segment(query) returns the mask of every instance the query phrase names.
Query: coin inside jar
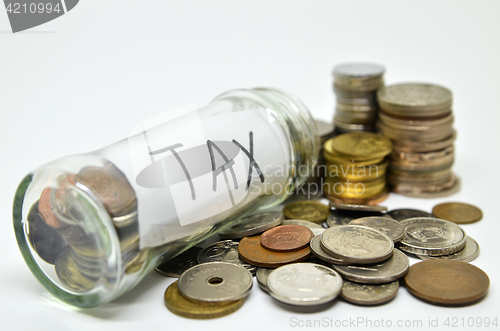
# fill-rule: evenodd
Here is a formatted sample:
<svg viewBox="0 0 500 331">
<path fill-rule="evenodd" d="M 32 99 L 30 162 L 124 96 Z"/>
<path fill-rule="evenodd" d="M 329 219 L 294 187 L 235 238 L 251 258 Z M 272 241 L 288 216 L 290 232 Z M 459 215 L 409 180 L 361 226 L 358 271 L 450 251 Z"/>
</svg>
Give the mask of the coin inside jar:
<svg viewBox="0 0 500 331">
<path fill-rule="evenodd" d="M 447 305 L 465 305 L 473 303 L 486 295 L 489 285 L 489 279 L 484 271 L 466 262 L 450 260 L 427 260 L 415 264 L 411 266 L 408 273 L 405 277 L 406 288 L 414 295 L 419 298 L 436 304 Z"/>
<path fill-rule="evenodd" d="M 167 261 L 159 265 L 155 270 L 160 274 L 164 276 L 178 278 L 184 272 L 188 269 L 195 265 L 199 263 L 197 258 L 201 248 L 195 246 Z"/>
<path fill-rule="evenodd" d="M 267 280 L 270 295 L 277 300 L 292 305 L 304 306 L 317 305 L 331 301 L 340 293 L 342 286 L 342 279 L 337 272 L 327 267 L 318 264 L 310 263 L 296 263 L 283 266 L 271 272 Z"/>
<path fill-rule="evenodd" d="M 182 274 L 178 282 L 179 292 L 187 299 L 196 302 L 225 303 L 242 299 L 247 296 L 253 284 L 253 278 L 250 272 L 243 267 L 231 263 L 221 262 L 207 262 L 192 267 Z"/>
<path fill-rule="evenodd" d="M 296 225 L 283 225 L 270 229 L 263 233 L 260 239 L 261 244 L 267 249 L 274 251 L 283 252 L 297 250 L 307 247 L 313 235 L 311 230 L 302 226 Z"/>
</svg>

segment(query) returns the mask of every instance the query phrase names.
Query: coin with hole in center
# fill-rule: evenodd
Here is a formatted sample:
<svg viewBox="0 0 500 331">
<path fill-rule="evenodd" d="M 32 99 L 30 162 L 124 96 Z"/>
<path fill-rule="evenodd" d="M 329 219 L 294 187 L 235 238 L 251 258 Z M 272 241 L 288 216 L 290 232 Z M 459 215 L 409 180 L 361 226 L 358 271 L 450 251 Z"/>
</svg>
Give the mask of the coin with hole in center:
<svg viewBox="0 0 500 331">
<path fill-rule="evenodd" d="M 195 302 L 218 303 L 226 303 L 239 300 L 244 298 L 248 295 L 253 283 L 253 278 L 250 272 L 245 268 L 235 264 L 224 262 L 207 262 L 192 267 L 182 274 L 178 281 L 179 292 L 187 299 Z"/>
</svg>

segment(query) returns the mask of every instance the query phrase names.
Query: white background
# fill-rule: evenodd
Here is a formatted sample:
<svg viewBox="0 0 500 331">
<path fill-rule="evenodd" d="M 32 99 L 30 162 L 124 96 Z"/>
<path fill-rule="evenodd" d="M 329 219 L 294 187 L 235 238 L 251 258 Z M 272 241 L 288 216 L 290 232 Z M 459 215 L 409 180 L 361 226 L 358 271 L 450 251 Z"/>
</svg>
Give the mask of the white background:
<svg viewBox="0 0 500 331">
<path fill-rule="evenodd" d="M 498 210 L 499 137 L 500 19 L 500 1 L 172 1 L 86 0 L 80 2 L 71 12 L 53 21 L 22 33 L 11 34 L 6 12 L 0 8 L 0 213 L 1 217 L 0 330 L 122 330 L 126 329 L 157 330 L 233 330 L 295 329 L 290 319 L 345 319 L 362 317 L 380 320 L 422 320 L 425 328 L 429 319 L 439 318 L 440 326 L 448 317 L 487 317 L 500 319 L 498 304 L 500 298 L 498 253 L 500 222 Z M 386 66 L 385 82 L 421 81 L 437 83 L 452 88 L 457 131 L 455 172 L 462 178 L 462 191 L 452 197 L 432 200 L 411 199 L 393 194 L 384 204 L 390 208 L 411 207 L 428 210 L 442 201 L 465 201 L 479 206 L 484 212 L 483 221 L 463 227 L 481 245 L 481 255 L 474 263 L 489 275 L 491 283 L 488 296 L 478 304 L 463 308 L 442 308 L 419 301 L 402 288 L 395 300 L 386 305 L 369 308 L 354 306 L 341 301 L 325 306 L 323 310 L 309 313 L 277 303 L 255 286 L 245 305 L 237 312 L 227 317 L 206 321 L 187 320 L 170 313 L 163 304 L 163 292 L 172 280 L 153 273 L 131 292 L 105 307 L 78 312 L 69 310 L 54 302 L 26 267 L 17 246 L 12 225 L 11 204 L 18 183 L 31 169 L 61 156 L 93 150 L 123 138 L 139 123 L 166 110 L 195 102 L 200 107 L 222 92 L 233 88 L 263 86 L 279 87 L 298 95 L 316 117 L 331 121 L 334 104 L 331 70 L 335 64 L 356 60 L 377 62 Z"/>
</svg>

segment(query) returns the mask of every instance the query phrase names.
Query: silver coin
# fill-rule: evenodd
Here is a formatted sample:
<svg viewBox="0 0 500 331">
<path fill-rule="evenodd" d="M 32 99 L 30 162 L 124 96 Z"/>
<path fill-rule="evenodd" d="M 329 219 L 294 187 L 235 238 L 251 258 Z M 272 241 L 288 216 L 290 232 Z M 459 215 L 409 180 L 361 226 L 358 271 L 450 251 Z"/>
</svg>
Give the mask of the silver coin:
<svg viewBox="0 0 500 331">
<path fill-rule="evenodd" d="M 479 246 L 475 240 L 470 237 L 467 237 L 466 243 L 465 247 L 461 250 L 455 253 L 448 255 L 439 256 L 417 255 L 415 256 L 423 260 L 432 259 L 448 259 L 457 260 L 465 262 L 470 262 L 476 259 L 479 255 L 480 250 Z"/>
<path fill-rule="evenodd" d="M 392 282 L 404 276 L 408 271 L 410 264 L 409 259 L 405 254 L 395 248 L 393 254 L 394 255 L 385 261 L 375 264 L 353 266 L 355 265 L 333 265 L 334 269 L 340 273 L 343 278 L 360 283 L 367 284 L 378 284 Z"/>
<path fill-rule="evenodd" d="M 392 255 L 394 247 L 393 241 L 386 235 L 378 231 L 371 228 L 355 225 L 345 225 L 334 227 L 327 230 L 323 233 L 321 240 L 321 246 L 325 252 L 335 257 L 351 263 L 360 264 L 365 264 L 376 263 L 387 259 Z"/>
<path fill-rule="evenodd" d="M 256 274 L 256 278 L 259 285 L 261 289 L 265 291 L 265 292 L 269 292 L 269 290 L 267 284 L 267 279 L 269 275 L 275 269 L 263 268 L 258 268 Z"/>
<path fill-rule="evenodd" d="M 297 225 L 305 227 L 311 230 L 316 229 L 325 229 L 319 224 L 308 221 L 300 220 L 294 220 L 288 219 L 290 220 L 284 220 L 282 223 L 282 225 Z"/>
<path fill-rule="evenodd" d="M 218 303 L 235 301 L 244 298 L 248 295 L 253 283 L 253 277 L 247 269 L 235 264 L 223 262 L 210 262 L 194 266 L 182 274 L 178 281 L 178 288 L 182 295 L 187 299 L 195 302 Z"/>
<path fill-rule="evenodd" d="M 432 214 L 428 213 L 424 211 L 413 209 L 394 209 L 396 210 L 391 210 L 386 213 L 386 214 L 390 216 L 394 219 L 398 221 L 402 221 L 410 218 L 419 217 L 432 217 Z"/>
<path fill-rule="evenodd" d="M 202 249 L 195 246 L 156 267 L 155 271 L 164 276 L 176 278 L 180 277 L 181 274 L 193 266 L 198 264 L 197 256 Z"/>
<path fill-rule="evenodd" d="M 383 206 L 362 205 L 352 204 L 342 204 L 331 202 L 329 204 L 330 208 L 333 208 L 342 210 L 359 211 L 381 212 L 384 212 L 388 210 L 387 207 Z"/>
<path fill-rule="evenodd" d="M 218 232 L 219 236 L 223 239 L 233 239 L 242 238 L 247 236 L 251 236 L 265 231 L 276 226 L 280 225 L 284 218 L 283 213 L 279 212 L 264 212 L 250 215 L 242 218 L 236 221 L 229 226 L 225 228 Z"/>
<path fill-rule="evenodd" d="M 333 71 L 333 77 L 358 78 L 364 78 L 381 76 L 385 73 L 385 68 L 380 65 L 372 63 L 348 63 L 342 64 L 336 66 Z"/>
<path fill-rule="evenodd" d="M 407 253 L 435 256 L 452 254 L 462 249 L 466 243 L 466 235 L 464 230 L 455 223 L 436 218 L 417 217 L 405 220 L 400 222 L 405 226 L 405 238 L 399 244 L 399 248 Z"/>
<path fill-rule="evenodd" d="M 239 254 L 238 247 L 239 243 L 235 241 L 231 240 L 223 240 L 209 245 L 199 252 L 197 259 L 199 263 L 215 262 L 217 261 L 231 263 L 244 267 L 248 270 L 253 274 L 255 274 L 257 267 L 249 264 L 243 261 L 239 258 Z"/>
<path fill-rule="evenodd" d="M 382 217 L 386 217 L 391 218 L 390 216 L 383 213 L 377 212 L 359 212 L 343 210 L 333 210 L 327 220 L 328 227 L 332 227 L 340 225 L 348 225 L 352 221 L 359 218 L 368 217 L 376 217 L 374 216 Z"/>
<path fill-rule="evenodd" d="M 349 223 L 351 225 L 359 225 L 369 227 L 377 230 L 385 234 L 395 242 L 397 242 L 404 238 L 405 232 L 405 227 L 399 222 L 393 219 L 385 217 L 365 217 L 354 220 Z"/>
<path fill-rule="evenodd" d="M 399 288 L 399 282 L 395 281 L 387 284 L 370 285 L 366 284 L 360 284 L 347 281 L 344 281 L 342 289 L 341 297 L 347 301 L 355 304 L 368 306 L 371 305 L 377 305 L 385 303 L 389 301 L 395 297 Z"/>
<path fill-rule="evenodd" d="M 340 292 L 342 287 L 342 279 L 336 271 L 322 265 L 311 263 L 295 263 L 279 267 L 269 274 L 267 281 L 270 295 L 277 300 L 292 305 L 304 306 L 317 305 L 328 302 L 336 298 Z"/>
<path fill-rule="evenodd" d="M 322 248 L 321 245 L 321 235 L 316 235 L 310 242 L 310 246 L 312 254 L 319 259 L 323 261 L 335 264 L 348 264 L 348 262 L 346 262 L 340 259 L 333 257 L 325 252 Z"/>
<path fill-rule="evenodd" d="M 327 230 L 324 228 L 320 229 L 316 228 L 312 229 L 310 229 L 314 236 L 320 235 L 324 233 Z"/>
</svg>

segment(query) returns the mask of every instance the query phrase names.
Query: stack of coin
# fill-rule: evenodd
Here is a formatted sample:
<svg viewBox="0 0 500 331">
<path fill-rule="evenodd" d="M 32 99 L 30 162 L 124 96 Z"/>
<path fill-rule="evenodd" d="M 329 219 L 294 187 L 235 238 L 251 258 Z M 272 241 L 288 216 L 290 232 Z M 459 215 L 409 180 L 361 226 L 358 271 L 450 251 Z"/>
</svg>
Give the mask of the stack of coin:
<svg viewBox="0 0 500 331">
<path fill-rule="evenodd" d="M 454 160 L 454 149 L 453 144 L 456 134 L 452 127 L 454 118 L 451 110 L 452 102 L 452 92 L 443 87 L 429 84 L 408 83 L 394 85 L 381 88 L 377 94 L 380 109 L 377 127 L 380 132 L 394 141 L 394 147 L 390 157 L 388 181 L 393 191 L 407 196 L 429 198 L 447 196 L 459 191 L 459 180 L 451 171 Z"/>
<path fill-rule="evenodd" d="M 204 319 L 220 317 L 227 315 L 237 310 L 242 306 L 252 287 L 253 283 L 253 278 L 250 272 L 246 269 L 235 264 L 223 262 L 209 262 L 193 266 L 187 270 L 180 276 L 179 280 L 171 284 L 165 292 L 165 304 L 169 310 L 178 315 L 189 318 Z"/>
<path fill-rule="evenodd" d="M 375 131 L 375 125 L 378 109 L 376 98 L 376 91 L 384 85 L 383 76 L 385 70 L 384 67 L 377 64 L 365 63 L 350 63 L 338 65 L 334 68 L 333 73 L 334 80 L 333 87 L 337 101 L 334 119 L 334 123 L 337 131 L 343 133 L 357 131 Z"/>
<path fill-rule="evenodd" d="M 392 144 L 390 139 L 374 133 L 366 132 L 352 132 L 340 135 L 327 141 L 324 146 L 325 149 L 324 154 L 327 166 L 327 175 L 323 187 L 323 191 L 326 197 L 333 202 L 365 204 L 376 204 L 388 197 L 388 191 L 386 185 L 386 171 L 388 164 L 386 156 L 390 154 L 392 150 Z"/>
<path fill-rule="evenodd" d="M 405 237 L 399 244 L 399 249 L 410 255 L 424 260 L 433 259 L 441 259 L 458 260 L 468 262 L 473 261 L 479 254 L 479 246 L 475 240 L 467 236 L 464 230 L 458 225 L 452 222 L 432 217 L 417 217 L 400 221 L 405 228 Z"/>
</svg>

